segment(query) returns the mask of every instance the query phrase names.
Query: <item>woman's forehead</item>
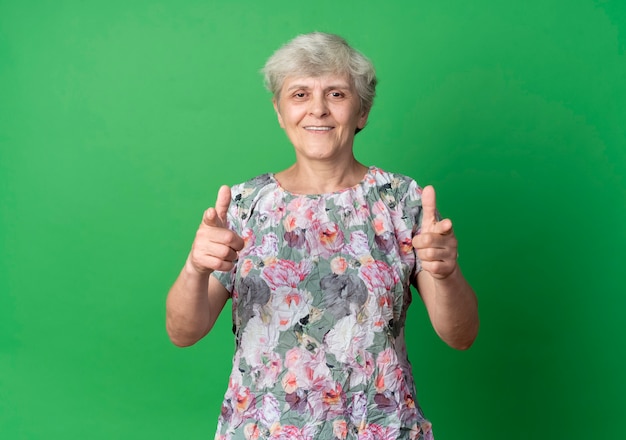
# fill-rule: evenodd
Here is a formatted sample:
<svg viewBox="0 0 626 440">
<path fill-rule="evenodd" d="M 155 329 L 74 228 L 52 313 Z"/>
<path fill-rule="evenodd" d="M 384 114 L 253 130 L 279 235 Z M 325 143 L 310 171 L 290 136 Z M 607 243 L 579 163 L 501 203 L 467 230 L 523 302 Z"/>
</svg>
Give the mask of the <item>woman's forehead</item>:
<svg viewBox="0 0 626 440">
<path fill-rule="evenodd" d="M 342 74 L 324 74 L 326 75 L 310 76 L 306 75 L 290 76 L 286 77 L 283 83 L 283 90 L 288 90 L 296 88 L 314 88 L 319 87 L 324 89 L 331 88 L 340 88 L 349 89 L 353 87 L 351 79 L 348 75 Z"/>
</svg>

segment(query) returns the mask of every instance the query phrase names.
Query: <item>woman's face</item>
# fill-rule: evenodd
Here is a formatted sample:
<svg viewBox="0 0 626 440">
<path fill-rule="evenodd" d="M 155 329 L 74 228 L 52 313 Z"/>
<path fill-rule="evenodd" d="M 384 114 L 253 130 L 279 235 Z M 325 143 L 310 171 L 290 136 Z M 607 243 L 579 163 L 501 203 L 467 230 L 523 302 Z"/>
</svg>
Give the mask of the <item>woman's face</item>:
<svg viewBox="0 0 626 440">
<path fill-rule="evenodd" d="M 279 100 L 274 100 L 274 105 L 280 126 L 284 129 L 295 149 L 297 160 L 320 160 L 352 157 L 352 146 L 356 128 L 364 128 L 369 111 L 361 111 L 359 97 L 351 82 L 347 77 L 335 75 L 317 77 L 287 77 L 282 87 Z"/>
</svg>

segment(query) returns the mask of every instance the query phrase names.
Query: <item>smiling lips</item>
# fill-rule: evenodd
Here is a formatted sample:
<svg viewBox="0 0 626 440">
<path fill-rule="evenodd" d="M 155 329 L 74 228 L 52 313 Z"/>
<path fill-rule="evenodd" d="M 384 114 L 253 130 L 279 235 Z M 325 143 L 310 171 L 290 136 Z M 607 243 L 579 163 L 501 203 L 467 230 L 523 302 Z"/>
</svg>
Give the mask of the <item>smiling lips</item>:
<svg viewBox="0 0 626 440">
<path fill-rule="evenodd" d="M 333 127 L 327 126 L 305 126 L 304 128 L 305 130 L 314 131 L 329 131 L 333 129 Z"/>
</svg>

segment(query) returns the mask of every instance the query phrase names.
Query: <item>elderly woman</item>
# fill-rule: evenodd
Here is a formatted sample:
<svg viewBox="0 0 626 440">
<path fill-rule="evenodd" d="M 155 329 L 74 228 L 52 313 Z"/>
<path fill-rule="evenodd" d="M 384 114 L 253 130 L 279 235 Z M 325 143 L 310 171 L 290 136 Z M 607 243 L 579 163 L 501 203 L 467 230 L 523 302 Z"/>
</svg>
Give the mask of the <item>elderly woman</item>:
<svg viewBox="0 0 626 440">
<path fill-rule="evenodd" d="M 231 187 L 220 187 L 215 205 L 205 212 L 186 262 L 167 299 L 167 330 L 174 344 L 188 347 L 207 335 L 230 297 L 236 346 L 233 365 L 218 424 L 217 439 L 432 439 L 432 428 L 419 407 L 405 343 L 405 319 L 412 297 L 410 285 L 417 287 L 436 333 L 450 346 L 464 350 L 474 342 L 478 327 L 477 301 L 457 262 L 457 244 L 450 219 L 438 220 L 433 187 L 420 188 L 412 179 L 357 162 L 353 152 L 354 135 L 365 127 L 375 94 L 376 79 L 372 63 L 338 36 L 321 33 L 300 35 L 274 53 L 264 67 L 266 85 L 272 93 L 275 112 L 295 151 L 295 163 L 283 171 L 263 175 Z"/>
</svg>

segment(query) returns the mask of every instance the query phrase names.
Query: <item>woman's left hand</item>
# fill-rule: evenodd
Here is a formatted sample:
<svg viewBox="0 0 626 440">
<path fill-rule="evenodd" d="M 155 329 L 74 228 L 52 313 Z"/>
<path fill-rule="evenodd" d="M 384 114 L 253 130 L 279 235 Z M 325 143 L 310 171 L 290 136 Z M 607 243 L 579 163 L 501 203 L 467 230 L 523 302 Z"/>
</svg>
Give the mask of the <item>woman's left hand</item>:
<svg viewBox="0 0 626 440">
<path fill-rule="evenodd" d="M 428 272 L 436 279 L 445 279 L 457 270 L 458 244 L 452 228 L 452 223 L 450 219 L 437 220 L 436 209 L 436 197 L 434 188 L 430 185 L 423 188 L 421 196 L 422 200 L 422 210 L 423 214 L 421 228 L 417 235 L 413 236 L 412 243 L 422 264 L 422 269 Z"/>
</svg>

